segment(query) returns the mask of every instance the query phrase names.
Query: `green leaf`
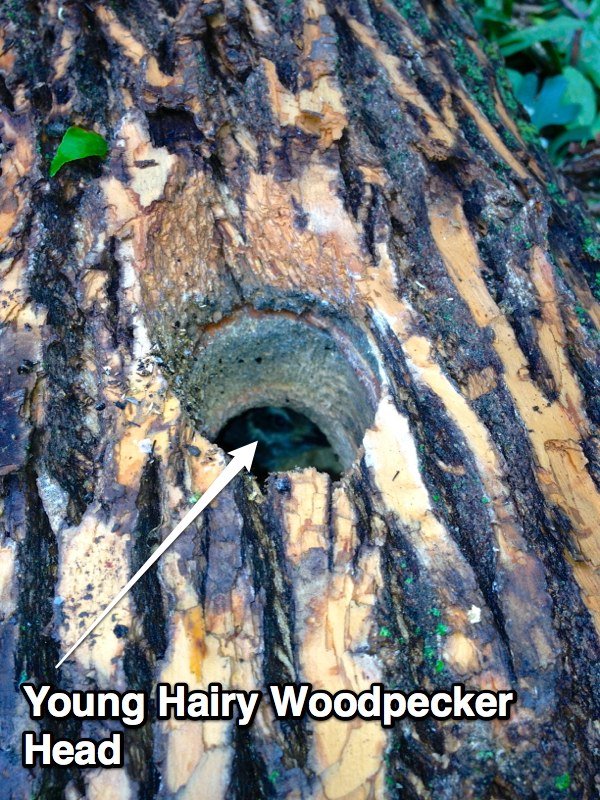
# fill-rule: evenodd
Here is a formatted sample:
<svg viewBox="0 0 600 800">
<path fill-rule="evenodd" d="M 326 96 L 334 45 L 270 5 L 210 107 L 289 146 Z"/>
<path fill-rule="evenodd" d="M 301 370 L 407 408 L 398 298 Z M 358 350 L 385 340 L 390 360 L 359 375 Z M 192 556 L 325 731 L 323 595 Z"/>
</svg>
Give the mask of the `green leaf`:
<svg viewBox="0 0 600 800">
<path fill-rule="evenodd" d="M 600 89 L 600 17 L 591 23 L 587 23 L 584 27 L 580 42 L 579 55 L 576 66 Z"/>
<path fill-rule="evenodd" d="M 523 80 L 524 75 L 518 71 L 507 67 L 506 69 L 506 73 L 510 81 L 513 91 L 517 97 Z"/>
<path fill-rule="evenodd" d="M 579 112 L 573 121 L 569 123 L 569 127 L 575 127 L 588 126 L 592 124 L 596 115 L 596 97 L 594 88 L 590 81 L 577 69 L 569 66 L 564 68 L 562 74 L 566 81 L 566 88 L 561 101 L 565 104 L 573 103 L 579 106 Z"/>
<path fill-rule="evenodd" d="M 594 21 L 600 17 L 600 0 L 592 0 L 589 6 L 588 11 L 589 19 Z"/>
<path fill-rule="evenodd" d="M 528 48 L 537 43 L 548 41 L 556 42 L 566 48 L 573 34 L 584 27 L 585 21 L 562 15 L 550 20 L 507 34 L 498 41 L 504 57 L 509 56 Z"/>
<path fill-rule="evenodd" d="M 105 158 L 108 152 L 108 146 L 103 136 L 76 126 L 72 126 L 67 129 L 51 163 L 50 170 L 50 178 L 54 176 L 65 163 L 93 156 Z"/>
<path fill-rule="evenodd" d="M 502 11 L 491 9 L 479 9 L 476 13 L 476 19 L 486 22 L 494 22 L 504 24 L 506 25 L 510 23 L 510 18 L 505 15 Z"/>
<path fill-rule="evenodd" d="M 563 100 L 567 87 L 567 79 L 560 75 L 546 79 L 535 101 L 535 108 L 531 118 L 534 125 L 540 130 L 550 125 L 554 126 L 567 125 L 575 120 L 579 110 L 579 106 L 575 104 L 565 104 Z"/>
<path fill-rule="evenodd" d="M 512 20 L 512 2 L 506 3 L 499 0 L 480 0 L 479 4 L 480 6 L 476 12 L 474 19 L 477 27 L 489 38 L 494 40 L 505 34 L 509 30 L 514 28 Z"/>
<path fill-rule="evenodd" d="M 531 118 L 535 110 L 535 104 L 538 88 L 538 76 L 534 73 L 529 73 L 524 75 L 514 70 L 507 70 L 512 85 L 516 96 L 518 100 L 525 109 Z"/>
</svg>

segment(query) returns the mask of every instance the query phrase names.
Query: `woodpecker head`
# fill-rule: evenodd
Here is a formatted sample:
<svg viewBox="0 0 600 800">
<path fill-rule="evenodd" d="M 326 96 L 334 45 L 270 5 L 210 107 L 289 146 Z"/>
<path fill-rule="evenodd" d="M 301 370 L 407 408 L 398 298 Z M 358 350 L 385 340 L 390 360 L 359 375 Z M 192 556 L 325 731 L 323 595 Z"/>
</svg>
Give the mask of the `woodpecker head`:
<svg viewBox="0 0 600 800">
<path fill-rule="evenodd" d="M 229 422 L 218 437 L 219 444 L 225 449 L 231 449 L 231 445 L 237 446 L 246 441 L 259 441 L 253 470 L 261 478 L 260 472 L 264 472 L 264 478 L 269 473 L 311 467 L 327 472 L 337 479 L 341 471 L 341 465 L 338 457 L 331 447 L 326 437 L 308 417 L 291 409 L 270 406 L 250 409 Z"/>
</svg>

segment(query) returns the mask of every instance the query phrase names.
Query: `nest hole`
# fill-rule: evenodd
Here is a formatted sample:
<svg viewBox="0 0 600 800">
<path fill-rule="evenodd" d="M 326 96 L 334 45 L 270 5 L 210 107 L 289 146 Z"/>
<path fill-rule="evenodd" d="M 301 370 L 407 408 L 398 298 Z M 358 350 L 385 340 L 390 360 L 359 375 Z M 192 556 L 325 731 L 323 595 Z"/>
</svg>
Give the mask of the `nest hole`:
<svg viewBox="0 0 600 800">
<path fill-rule="evenodd" d="M 284 312 L 262 312 L 242 308 L 232 316 L 199 331 L 191 372 L 185 382 L 186 407 L 202 433 L 228 451 L 258 440 L 253 472 L 263 482 L 270 473 L 310 467 L 329 473 L 335 481 L 351 467 L 359 452 L 365 432 L 373 423 L 379 392 L 376 366 L 364 334 L 347 324 Z"/>
<path fill-rule="evenodd" d="M 217 444 L 227 452 L 256 440 L 258 444 L 253 464 L 253 472 L 261 483 L 272 473 L 312 467 L 329 474 L 333 480 L 338 480 L 343 472 L 340 458 L 325 435 L 316 424 L 305 415 L 288 407 L 261 406 L 249 409 L 229 420 L 216 437 Z"/>
</svg>

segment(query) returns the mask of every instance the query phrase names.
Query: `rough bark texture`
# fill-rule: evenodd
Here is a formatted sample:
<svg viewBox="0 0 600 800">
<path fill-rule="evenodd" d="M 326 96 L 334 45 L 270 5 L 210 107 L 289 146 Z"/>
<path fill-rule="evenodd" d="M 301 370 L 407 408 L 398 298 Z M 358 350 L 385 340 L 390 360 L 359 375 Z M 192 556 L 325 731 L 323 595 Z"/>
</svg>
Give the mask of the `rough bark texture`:
<svg viewBox="0 0 600 800">
<path fill-rule="evenodd" d="M 573 193 L 564 194 L 509 103 L 501 67 L 485 53 L 464 11 L 452 1 L 325 0 L 166 0 L 42 3 L 5 0 L 0 11 L 2 361 L 0 452 L 3 541 L 0 561 L 2 797 L 11 798 L 524 798 L 597 797 L 600 608 L 598 303 L 598 246 Z M 152 722 L 127 736 L 126 770 L 28 772 L 20 767 L 20 731 L 31 726 L 18 684 L 26 678 L 66 688 L 146 688 L 161 680 L 260 688 L 270 681 L 306 680 L 330 690 L 367 687 L 373 680 L 408 690 L 462 681 L 473 687 L 516 688 L 520 698 L 509 722 L 402 722 L 389 732 L 370 722 L 275 723 L 266 706 L 247 732 L 228 722 Z M 271 477 L 263 492 L 252 478 L 239 478 L 58 673 L 53 665 L 225 463 L 211 439 L 226 416 L 257 401 L 279 401 L 286 393 L 334 436 L 350 467 L 339 485 L 313 470 Z M 107 162 L 74 162 L 49 181 L 49 159 L 68 123 L 96 129 L 111 143 Z M 106 725 L 53 722 L 57 735 L 105 734 Z M 261 363 L 237 363 L 248 336 Z M 289 365 L 309 351 L 296 375 Z"/>
</svg>

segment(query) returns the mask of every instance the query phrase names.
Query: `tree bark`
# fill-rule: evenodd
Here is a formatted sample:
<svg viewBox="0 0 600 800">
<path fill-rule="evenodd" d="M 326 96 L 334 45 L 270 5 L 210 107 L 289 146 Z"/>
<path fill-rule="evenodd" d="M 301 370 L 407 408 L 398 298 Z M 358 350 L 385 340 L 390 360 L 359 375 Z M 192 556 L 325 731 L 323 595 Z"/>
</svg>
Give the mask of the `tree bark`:
<svg viewBox="0 0 600 800">
<path fill-rule="evenodd" d="M 9 1 L 0 10 L 2 365 L 0 396 L 2 711 L 3 798 L 548 798 L 597 796 L 600 602 L 598 302 L 600 246 L 573 190 L 559 181 L 519 117 L 497 57 L 486 49 L 455 2 L 192 0 L 21 3 Z M 376 681 L 406 691 L 463 683 L 474 688 L 515 688 L 519 699 L 507 721 L 403 720 L 389 730 L 362 720 L 277 722 L 266 704 L 248 730 L 233 722 L 155 721 L 125 732 L 126 768 L 114 770 L 22 769 L 20 733 L 33 727 L 18 684 L 26 680 L 68 689 L 106 688 L 151 690 L 158 681 L 255 689 L 274 682 L 311 682 L 315 688 L 363 690 Z M 286 402 L 312 416 L 339 451 L 346 471 L 338 484 L 314 469 L 271 476 L 263 489 L 252 477 L 237 478 L 58 672 L 55 664 L 226 463 L 213 439 L 225 420 L 245 407 Z M 76 161 L 48 179 L 49 160 L 70 123 L 99 131 L 111 144 L 107 162 Z M 112 723 L 49 719 L 40 726 L 62 738 L 103 737 Z"/>
</svg>

